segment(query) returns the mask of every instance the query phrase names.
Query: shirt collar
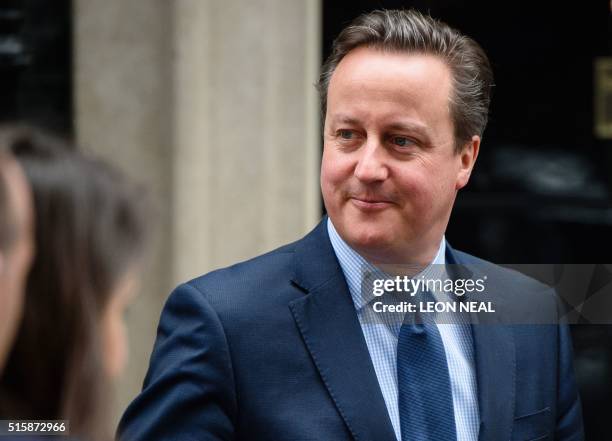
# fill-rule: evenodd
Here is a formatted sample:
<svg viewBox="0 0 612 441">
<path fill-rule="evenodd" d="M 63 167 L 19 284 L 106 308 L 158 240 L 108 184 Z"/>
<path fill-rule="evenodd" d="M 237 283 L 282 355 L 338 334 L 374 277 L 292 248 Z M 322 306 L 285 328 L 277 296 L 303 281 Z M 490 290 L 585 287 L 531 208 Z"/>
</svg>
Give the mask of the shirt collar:
<svg viewBox="0 0 612 441">
<path fill-rule="evenodd" d="M 361 286 L 364 272 L 373 272 L 379 274 L 381 278 L 386 276 L 383 273 L 354 250 L 340 237 L 332 223 L 331 219 L 327 218 L 327 225 L 328 232 L 332 246 L 337 257 L 345 277 L 354 304 L 357 311 L 359 311 L 366 305 L 375 298 L 374 294 L 368 290 L 362 293 Z M 445 265 L 446 238 L 443 236 L 437 253 L 433 261 L 421 274 L 426 274 L 432 270 L 432 265 Z"/>
</svg>

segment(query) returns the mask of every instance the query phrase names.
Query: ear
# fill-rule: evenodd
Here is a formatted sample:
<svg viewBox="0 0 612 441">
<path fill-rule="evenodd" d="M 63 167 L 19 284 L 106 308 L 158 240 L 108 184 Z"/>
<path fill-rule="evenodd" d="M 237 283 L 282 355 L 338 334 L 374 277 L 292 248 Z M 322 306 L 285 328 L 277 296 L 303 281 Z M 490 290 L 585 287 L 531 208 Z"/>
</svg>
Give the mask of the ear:
<svg viewBox="0 0 612 441">
<path fill-rule="evenodd" d="M 458 153 L 460 160 L 460 167 L 457 175 L 456 190 L 460 189 L 467 185 L 475 163 L 478 156 L 480 144 L 481 140 L 479 136 L 474 135 L 470 141 L 464 144 L 460 153 Z"/>
</svg>

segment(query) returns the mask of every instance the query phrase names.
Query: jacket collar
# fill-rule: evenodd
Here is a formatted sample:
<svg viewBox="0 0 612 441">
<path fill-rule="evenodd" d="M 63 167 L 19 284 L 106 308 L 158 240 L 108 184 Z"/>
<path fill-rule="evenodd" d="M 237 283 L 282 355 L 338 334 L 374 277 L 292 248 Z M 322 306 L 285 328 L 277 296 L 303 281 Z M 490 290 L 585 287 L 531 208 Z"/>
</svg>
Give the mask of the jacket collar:
<svg viewBox="0 0 612 441">
<path fill-rule="evenodd" d="M 345 279 L 330 242 L 325 219 L 295 247 L 295 271 L 291 281 L 307 294 L 291 302 L 289 306 L 304 342 L 340 415 L 354 439 L 365 441 L 397 441 L 369 353 Z"/>
</svg>

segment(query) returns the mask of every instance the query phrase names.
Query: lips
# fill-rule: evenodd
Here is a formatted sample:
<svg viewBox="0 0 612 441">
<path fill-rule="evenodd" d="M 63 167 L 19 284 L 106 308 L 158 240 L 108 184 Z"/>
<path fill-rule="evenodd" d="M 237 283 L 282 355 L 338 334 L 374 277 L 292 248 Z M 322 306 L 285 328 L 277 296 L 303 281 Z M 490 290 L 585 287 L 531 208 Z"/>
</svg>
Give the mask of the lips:
<svg viewBox="0 0 612 441">
<path fill-rule="evenodd" d="M 364 197 L 352 196 L 350 199 L 351 203 L 358 208 L 365 211 L 374 211 L 381 210 L 387 208 L 393 204 L 390 200 L 379 198 Z"/>
</svg>

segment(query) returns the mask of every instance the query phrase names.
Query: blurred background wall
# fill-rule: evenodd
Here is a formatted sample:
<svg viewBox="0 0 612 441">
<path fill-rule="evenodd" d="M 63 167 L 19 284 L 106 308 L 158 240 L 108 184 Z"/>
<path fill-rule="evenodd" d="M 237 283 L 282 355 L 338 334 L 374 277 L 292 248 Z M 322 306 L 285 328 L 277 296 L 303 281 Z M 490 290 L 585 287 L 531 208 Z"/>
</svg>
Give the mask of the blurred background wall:
<svg viewBox="0 0 612 441">
<path fill-rule="evenodd" d="M 116 418 L 140 389 L 152 347 L 161 308 L 171 289 L 179 283 L 219 267 L 252 257 L 300 237 L 316 224 L 322 213 L 317 181 L 320 154 L 318 103 L 314 87 L 320 62 L 320 7 L 317 1 L 283 1 L 130 0 L 14 1 L 0 4 L 0 53 L 3 120 L 25 120 L 75 139 L 79 146 L 114 162 L 147 186 L 155 198 L 157 231 L 139 298 L 128 316 L 131 354 L 127 375 L 117 389 Z"/>
<path fill-rule="evenodd" d="M 222 266 L 254 256 L 292 240 L 308 231 L 320 217 L 317 177 L 319 152 L 316 96 L 313 87 L 319 65 L 319 12 L 317 2 L 270 0 L 260 2 L 183 0 L 179 1 L 114 1 L 77 0 L 73 1 L 74 123 L 78 144 L 120 163 L 133 175 L 148 183 L 159 201 L 160 234 L 138 304 L 130 318 L 132 345 L 131 368 L 119 390 L 119 413 L 139 390 L 148 362 L 160 310 L 168 293 L 176 284 Z"/>
<path fill-rule="evenodd" d="M 480 42 L 491 58 L 496 77 L 491 118 L 473 180 L 459 196 L 447 236 L 453 246 L 499 263 L 609 263 L 612 246 L 612 19 L 608 0 L 593 0 L 568 7 L 552 0 L 501 2 L 478 0 L 257 0 L 129 0 L 4 0 L 0 6 L 0 120 L 23 119 L 73 138 L 84 148 L 106 157 L 146 184 L 156 198 L 158 232 L 144 277 L 142 292 L 128 317 L 132 350 L 128 373 L 118 389 L 116 417 L 141 387 L 161 308 L 170 290 L 181 281 L 257 254 L 300 237 L 316 223 L 323 211 L 318 188 L 318 170 L 321 146 L 317 99 L 314 87 L 320 65 L 340 29 L 358 14 L 378 8 L 416 7 L 457 27 Z M 612 327 L 579 325 L 573 327 L 577 372 L 584 404 L 588 440 L 612 440 L 608 418 L 612 393 Z"/>
</svg>

